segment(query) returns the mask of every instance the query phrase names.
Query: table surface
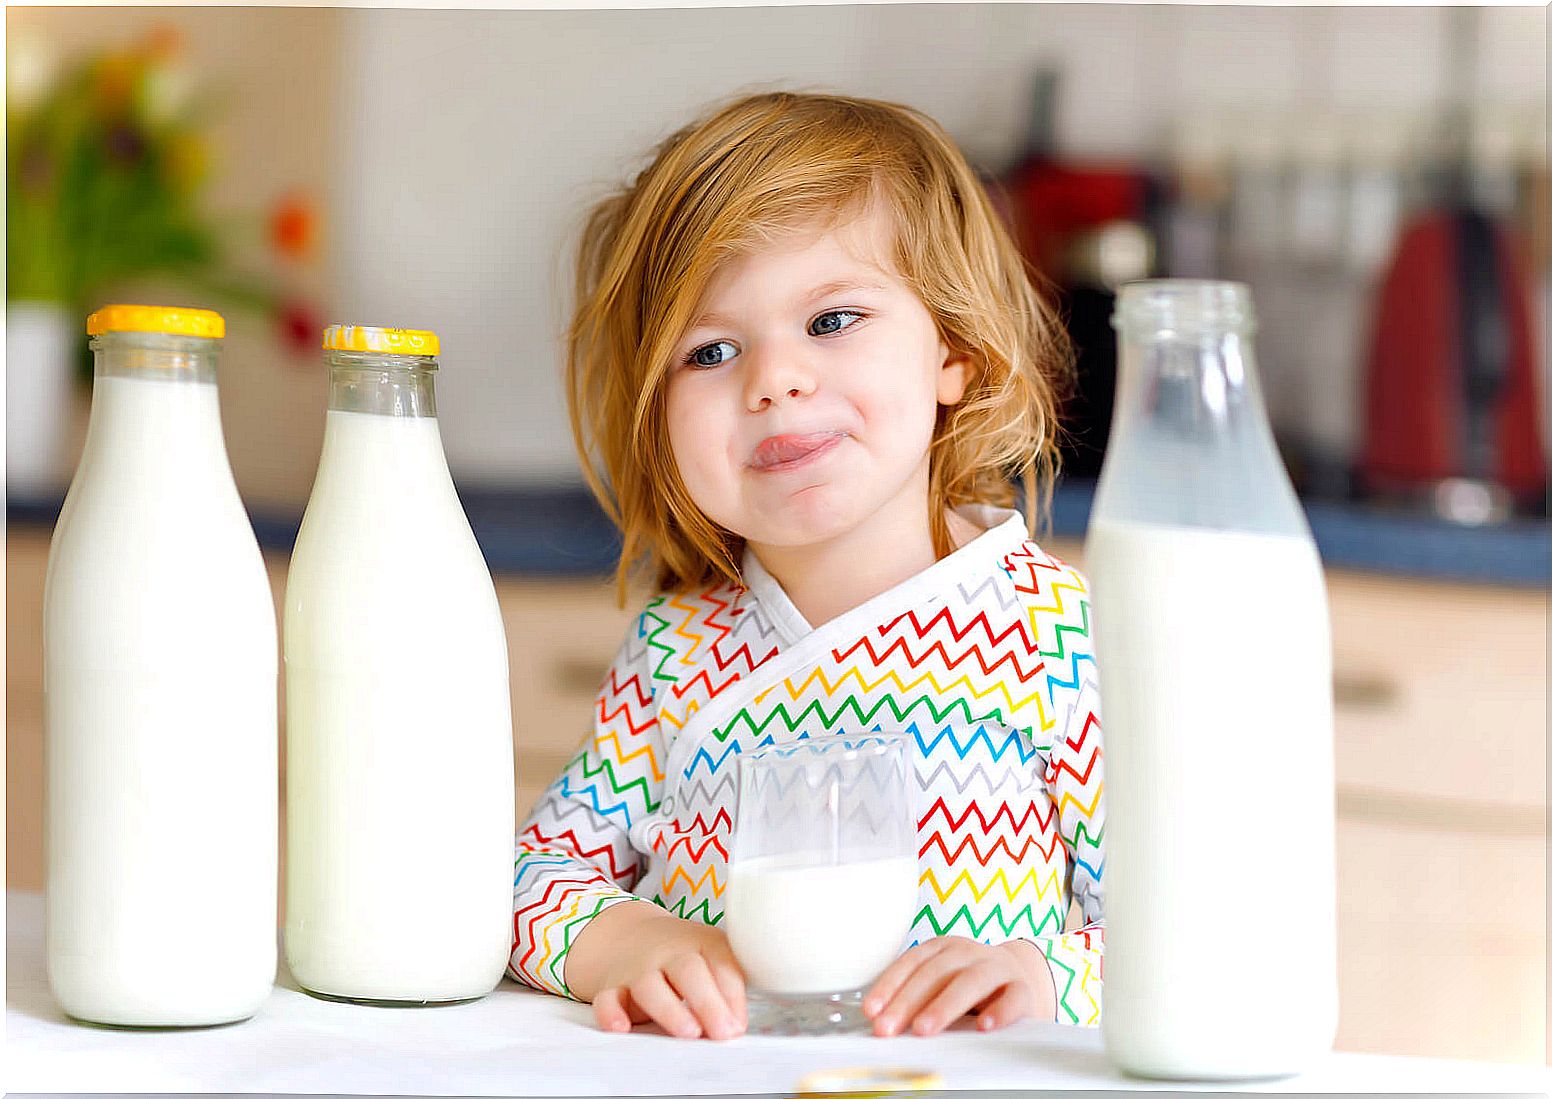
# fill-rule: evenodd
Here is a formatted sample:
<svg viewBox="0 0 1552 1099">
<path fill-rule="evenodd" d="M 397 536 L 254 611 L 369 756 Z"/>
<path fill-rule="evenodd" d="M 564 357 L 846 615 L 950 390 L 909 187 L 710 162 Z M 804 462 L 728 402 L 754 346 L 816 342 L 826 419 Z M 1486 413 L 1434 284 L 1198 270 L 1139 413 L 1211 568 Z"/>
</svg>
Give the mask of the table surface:
<svg viewBox="0 0 1552 1099">
<path fill-rule="evenodd" d="M 282 967 L 270 999 L 254 1019 L 221 1028 L 165 1031 L 121 1031 L 73 1024 L 61 1014 L 48 992 L 43 957 L 43 898 L 36 893 L 7 893 L 6 1092 L 249 1092 L 412 1095 L 621 1095 L 790 1094 L 810 1072 L 847 1067 L 908 1068 L 937 1073 L 945 1090 L 1144 1089 L 1161 1086 L 1123 1077 L 1106 1062 L 1099 1030 L 1029 1022 L 984 1035 L 962 1024 L 936 1037 L 741 1038 L 723 1042 L 677 1040 L 645 1027 L 628 1034 L 605 1034 L 592 1025 L 591 1008 L 506 982 L 477 1003 L 428 1009 L 373 1008 L 321 1001 L 302 993 Z M 1547 1093 L 1552 1073 L 1541 1067 L 1335 1053 L 1299 1077 L 1231 1087 L 1235 1090 Z"/>
</svg>

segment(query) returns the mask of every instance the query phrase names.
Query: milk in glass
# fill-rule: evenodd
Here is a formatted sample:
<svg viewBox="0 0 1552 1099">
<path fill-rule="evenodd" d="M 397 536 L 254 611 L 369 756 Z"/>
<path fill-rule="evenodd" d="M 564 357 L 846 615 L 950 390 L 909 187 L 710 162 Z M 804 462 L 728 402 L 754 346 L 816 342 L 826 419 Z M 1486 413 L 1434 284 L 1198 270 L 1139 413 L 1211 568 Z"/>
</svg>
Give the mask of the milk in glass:
<svg viewBox="0 0 1552 1099">
<path fill-rule="evenodd" d="M 869 986 L 899 953 L 910 932 L 916 905 L 918 874 L 916 858 L 898 855 L 827 864 L 815 855 L 802 853 L 741 859 L 731 866 L 726 905 L 726 922 L 730 943 L 752 987 L 783 995 L 847 992 Z"/>
<path fill-rule="evenodd" d="M 1123 286 L 1115 314 L 1121 349 L 1117 409 L 1085 546 L 1104 705 L 1107 834 L 1104 872 L 1106 947 L 1102 1024 L 1107 1053 L 1123 1070 L 1142 1076 L 1179 1079 L 1236 1079 L 1294 1074 L 1331 1049 L 1336 1023 L 1333 766 L 1330 638 L 1323 575 L 1315 546 L 1275 447 L 1260 396 L 1250 340 L 1252 324 L 1248 289 L 1232 283 L 1160 280 Z"/>
<path fill-rule="evenodd" d="M 300 985 L 322 997 L 381 1003 L 437 1003 L 479 998 L 501 980 L 511 943 L 514 806 L 512 734 L 505 631 L 490 575 L 453 486 L 440 439 L 434 405 L 435 335 L 427 333 L 335 326 L 324 339 L 332 377 L 322 457 L 290 567 L 284 621 L 287 730 L 286 960 Z"/>
<path fill-rule="evenodd" d="M 50 990 L 68 1016 L 94 1023 L 129 1027 L 214 1025 L 245 1019 L 260 1009 L 272 986 L 276 962 L 278 818 L 276 613 L 262 557 L 233 480 L 219 418 L 215 364 L 224 324 L 214 312 L 112 305 L 88 319 L 96 361 L 90 422 L 84 450 L 51 541 L 44 596 L 46 963 Z"/>
</svg>

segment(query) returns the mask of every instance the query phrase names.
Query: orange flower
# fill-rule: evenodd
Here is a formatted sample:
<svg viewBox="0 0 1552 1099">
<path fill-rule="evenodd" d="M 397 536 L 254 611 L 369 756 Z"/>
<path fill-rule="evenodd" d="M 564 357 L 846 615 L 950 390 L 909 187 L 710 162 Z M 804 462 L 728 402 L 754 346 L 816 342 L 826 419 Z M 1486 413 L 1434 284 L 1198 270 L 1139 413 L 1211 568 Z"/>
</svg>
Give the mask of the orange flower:
<svg viewBox="0 0 1552 1099">
<path fill-rule="evenodd" d="M 274 210 L 271 220 L 271 239 L 277 251 L 288 258 L 300 260 L 310 257 L 316 248 L 319 234 L 319 220 L 315 207 L 305 196 L 299 193 L 292 193 L 282 198 Z"/>
<path fill-rule="evenodd" d="M 170 61 L 183 53 L 183 34 L 178 28 L 170 24 L 159 24 L 146 33 L 139 44 L 139 52 L 153 60 L 163 62 Z"/>
<path fill-rule="evenodd" d="M 139 59 L 129 54 L 113 53 L 105 56 L 98 62 L 95 77 L 96 92 L 101 102 L 111 111 L 117 111 L 128 103 L 140 73 Z"/>
</svg>

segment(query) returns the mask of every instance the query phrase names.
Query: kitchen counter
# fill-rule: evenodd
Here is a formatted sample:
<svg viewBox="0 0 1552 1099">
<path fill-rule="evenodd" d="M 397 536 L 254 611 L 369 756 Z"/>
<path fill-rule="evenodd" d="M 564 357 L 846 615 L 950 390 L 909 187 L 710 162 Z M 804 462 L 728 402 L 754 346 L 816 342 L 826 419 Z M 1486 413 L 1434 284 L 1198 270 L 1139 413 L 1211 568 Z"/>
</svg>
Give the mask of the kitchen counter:
<svg viewBox="0 0 1552 1099">
<path fill-rule="evenodd" d="M 646 1027 L 625 1035 L 603 1033 L 592 1024 L 591 1008 L 507 982 L 474 1004 L 426 1009 L 383 1009 L 320 1001 L 301 992 L 283 969 L 266 1005 L 254 1019 L 235 1025 L 201 1030 L 123 1031 L 73 1024 L 60 1013 L 47 990 L 42 953 L 42 896 L 14 891 L 7 893 L 7 1092 L 253 1092 L 335 1094 L 538 1095 L 610 1095 L 791 1094 L 809 1073 L 847 1067 L 904 1067 L 938 1074 L 945 1090 L 1150 1089 L 1156 1085 L 1120 1076 L 1105 1060 L 1099 1030 L 1029 1022 L 983 1035 L 964 1023 L 932 1038 L 754 1038 L 685 1042 Z M 1303 1075 L 1230 1089 L 1311 1092 L 1547 1092 L 1552 1075 L 1544 1068 L 1434 1059 L 1332 1053 Z"/>
<path fill-rule="evenodd" d="M 1491 526 L 1465 527 L 1422 516 L 1386 512 L 1350 503 L 1307 500 L 1303 506 L 1326 567 L 1500 585 L 1546 587 L 1552 577 L 1552 523 L 1526 520 Z M 539 576 L 601 576 L 612 572 L 620 542 L 613 527 L 584 488 L 460 489 L 460 494 L 477 538 L 493 572 Z M 1052 534 L 1061 538 L 1082 539 L 1095 494 L 1093 481 L 1065 481 L 1053 495 Z M 266 549 L 290 551 L 301 517 L 257 510 L 251 515 L 259 541 Z M 51 525 L 58 512 L 58 500 L 7 501 L 7 521 Z"/>
</svg>

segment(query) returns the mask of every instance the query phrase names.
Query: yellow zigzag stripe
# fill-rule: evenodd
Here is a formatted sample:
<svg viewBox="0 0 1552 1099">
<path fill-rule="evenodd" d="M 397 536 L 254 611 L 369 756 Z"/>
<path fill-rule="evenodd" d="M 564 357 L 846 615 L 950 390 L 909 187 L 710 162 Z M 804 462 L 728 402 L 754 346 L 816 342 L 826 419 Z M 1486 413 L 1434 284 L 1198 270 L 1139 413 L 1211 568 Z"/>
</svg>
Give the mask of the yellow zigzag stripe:
<svg viewBox="0 0 1552 1099">
<path fill-rule="evenodd" d="M 676 729 L 682 729 L 700 708 L 699 700 L 691 699 L 687 704 L 683 712 L 678 714 L 666 709 L 659 712 L 659 722 L 672 726 Z"/>
<path fill-rule="evenodd" d="M 616 731 L 612 730 L 607 734 L 595 739 L 595 745 L 601 758 L 624 765 L 643 755 L 647 756 L 654 779 L 661 782 L 664 778 L 664 773 L 653 749 L 653 745 L 650 740 L 644 741 L 641 747 L 629 753 L 623 752 L 623 745 Z M 613 756 L 603 753 L 603 746 L 612 742 L 614 746 Z"/>
<path fill-rule="evenodd" d="M 1094 995 L 1100 984 L 1097 968 L 1089 960 L 1089 952 L 1076 947 L 1069 950 L 1062 950 L 1063 961 L 1073 963 L 1079 960 L 1072 955 L 1081 956 L 1082 971 L 1075 986 L 1066 999 L 1066 1006 L 1078 1014 L 1080 1025 L 1094 1025 L 1100 1021 L 1101 1009 L 1099 999 Z M 1087 1012 L 1077 1011 L 1078 1005 L 1071 1002 L 1076 998 L 1076 992 L 1081 992 L 1087 1000 Z"/>
<path fill-rule="evenodd" d="M 1058 814 L 1063 813 L 1070 802 L 1085 818 L 1092 820 L 1103 793 L 1104 784 L 1101 782 L 1095 787 L 1092 799 L 1086 804 L 1074 796 L 1071 792 L 1063 791 L 1058 803 Z"/>
<path fill-rule="evenodd" d="M 945 902 L 962 884 L 968 887 L 977 902 L 983 902 L 994 887 L 1000 884 L 1004 898 L 1011 902 L 1028 886 L 1033 885 L 1038 899 L 1044 899 L 1048 894 L 1055 893 L 1060 900 L 1061 888 L 1060 879 L 1054 868 L 1049 868 L 1044 880 L 1037 875 L 1041 867 L 1033 867 L 1014 885 L 1010 885 L 1005 870 L 999 868 L 985 884 L 984 888 L 978 888 L 968 869 L 961 871 L 944 889 L 940 884 L 936 875 L 931 868 L 924 870 L 920 877 L 920 883 L 931 887 L 939 902 Z"/>
<path fill-rule="evenodd" d="M 999 695 L 1006 701 L 1009 715 L 1016 712 L 1033 701 L 1041 715 L 1042 727 L 1050 727 L 1039 692 L 1032 692 L 1021 700 L 1015 700 L 1004 682 L 995 679 L 985 690 L 977 690 L 967 674 L 945 684 L 940 682 L 930 670 L 907 683 L 893 670 L 888 670 L 871 683 L 864 679 L 859 668 L 852 666 L 833 684 L 822 667 L 817 667 L 804 679 L 796 684 L 790 678 L 755 697 L 755 703 L 760 704 L 773 692 L 785 687 L 790 699 L 796 701 L 816 680 L 823 685 L 827 698 L 836 695 L 849 679 L 855 679 L 860 692 L 866 695 L 887 684 L 893 683 L 899 697 L 908 697 L 914 688 L 928 682 L 940 697 L 961 686 L 977 701 L 992 695 Z"/>
<path fill-rule="evenodd" d="M 677 593 L 668 601 L 668 606 L 688 612 L 688 617 L 674 629 L 673 634 L 693 643 L 688 651 L 682 655 L 679 662 L 684 666 L 692 663 L 695 652 L 705 640 L 704 635 L 687 632 L 687 628 L 692 623 L 699 608 L 695 604 L 683 603 Z"/>
<path fill-rule="evenodd" d="M 1066 575 L 1075 579 L 1076 583 L 1055 582 L 1047 589 L 1054 601 L 1049 605 L 1032 604 L 1027 608 L 1031 627 L 1038 639 L 1036 617 L 1038 613 L 1053 612 L 1062 620 L 1068 616 L 1061 594 L 1063 590 L 1075 593 L 1081 597 L 1087 595 L 1087 590 L 1075 574 L 1069 571 Z"/>
<path fill-rule="evenodd" d="M 688 885 L 690 896 L 698 896 L 705 882 L 710 878 L 713 896 L 721 897 L 723 893 L 723 885 L 717 878 L 715 864 L 707 867 L 699 879 L 693 879 L 681 867 L 676 866 L 663 883 L 663 893 L 670 893 L 673 889 L 675 881 L 681 879 Z"/>
<path fill-rule="evenodd" d="M 549 967 L 559 951 L 552 939 L 552 935 L 562 936 L 561 948 L 564 949 L 564 935 L 566 927 L 578 914 L 585 902 L 597 899 L 598 892 L 581 891 L 574 895 L 568 906 L 553 914 L 544 921 L 543 952 L 531 962 L 530 975 L 537 977 L 540 983 L 557 995 L 566 996 L 565 990 L 558 985 L 552 983 L 549 977 Z"/>
</svg>

